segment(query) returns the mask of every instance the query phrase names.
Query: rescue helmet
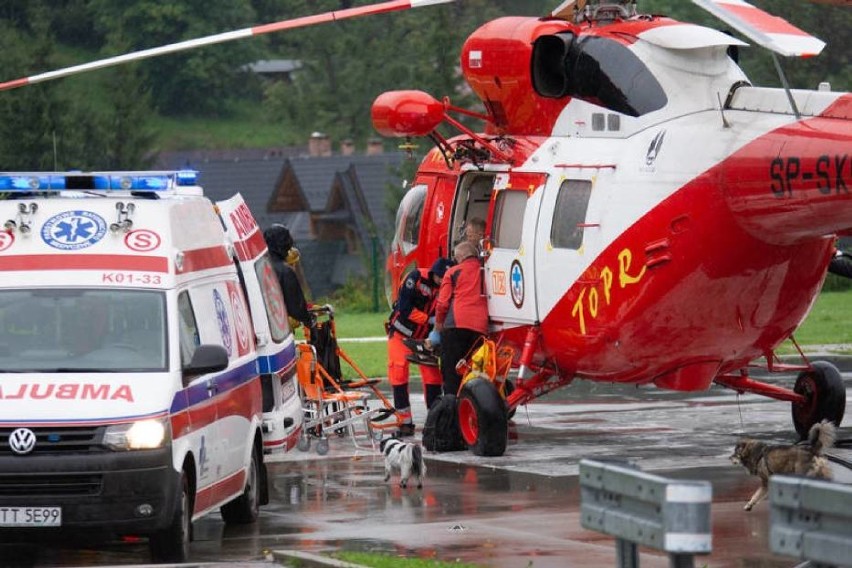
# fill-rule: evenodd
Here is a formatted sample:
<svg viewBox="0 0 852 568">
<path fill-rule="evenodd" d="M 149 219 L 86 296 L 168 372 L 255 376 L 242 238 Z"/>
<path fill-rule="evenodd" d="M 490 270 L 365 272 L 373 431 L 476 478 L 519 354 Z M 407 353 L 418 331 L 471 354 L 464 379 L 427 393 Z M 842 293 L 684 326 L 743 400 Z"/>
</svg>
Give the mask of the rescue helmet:
<svg viewBox="0 0 852 568">
<path fill-rule="evenodd" d="M 268 248 L 271 253 L 286 259 L 289 249 L 293 247 L 294 242 L 289 230 L 283 224 L 276 223 L 265 229 L 263 235 Z"/>
</svg>

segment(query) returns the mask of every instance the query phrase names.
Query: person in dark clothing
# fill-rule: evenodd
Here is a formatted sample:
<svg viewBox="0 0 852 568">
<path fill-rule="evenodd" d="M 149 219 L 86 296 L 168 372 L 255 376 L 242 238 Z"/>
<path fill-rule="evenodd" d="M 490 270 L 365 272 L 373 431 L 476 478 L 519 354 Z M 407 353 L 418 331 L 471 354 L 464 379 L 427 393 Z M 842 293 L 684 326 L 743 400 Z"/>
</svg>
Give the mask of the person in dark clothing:
<svg viewBox="0 0 852 568">
<path fill-rule="evenodd" d="M 831 260 L 828 269 L 830 273 L 848 278 L 852 278 L 852 255 L 837 249 L 835 256 Z"/>
<path fill-rule="evenodd" d="M 435 261 L 430 270 L 416 268 L 407 275 L 400 288 L 388 325 L 388 378 L 392 388 L 395 409 L 400 420 L 399 437 L 414 435 L 414 427 L 409 394 L 409 357 L 412 353 L 411 348 L 405 344 L 408 339 L 424 339 L 431 328 L 430 317 L 433 311 L 433 303 L 444 275 L 450 265 L 450 260 L 441 258 Z M 441 373 L 437 367 L 420 362 L 419 367 L 424 390 L 424 397 L 428 409 L 442 392 L 442 384 Z"/>
<path fill-rule="evenodd" d="M 291 321 L 291 327 L 296 327 L 296 321 L 308 327 L 312 325 L 312 317 L 308 309 L 302 288 L 295 271 L 291 264 L 298 260 L 298 252 L 294 253 L 294 241 L 289 231 L 283 224 L 274 224 L 268 228 L 263 233 L 270 255 L 270 262 L 277 275 L 282 291 L 286 308 Z"/>
</svg>

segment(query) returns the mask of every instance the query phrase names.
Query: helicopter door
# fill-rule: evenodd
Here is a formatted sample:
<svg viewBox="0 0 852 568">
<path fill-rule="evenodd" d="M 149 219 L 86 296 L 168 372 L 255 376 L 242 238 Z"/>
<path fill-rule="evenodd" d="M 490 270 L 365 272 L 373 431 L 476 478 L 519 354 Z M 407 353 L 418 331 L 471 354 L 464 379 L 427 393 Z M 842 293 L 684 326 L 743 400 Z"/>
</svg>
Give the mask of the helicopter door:
<svg viewBox="0 0 852 568">
<path fill-rule="evenodd" d="M 578 176 L 574 179 L 552 178 L 546 189 L 542 200 L 536 256 L 538 274 L 549 276 L 537 279 L 537 294 L 540 318 L 544 319 L 555 305 L 585 270 L 589 260 L 604 246 L 600 229 L 600 203 L 598 209 L 590 208 L 592 187 L 607 183 L 611 175 L 608 171 L 598 172 L 594 178 Z M 599 298 L 596 290 L 574 314 L 578 321 L 596 317 L 599 305 L 608 301 L 608 289 L 605 298 Z"/>
<path fill-rule="evenodd" d="M 488 297 L 489 315 L 493 323 L 512 325 L 533 323 L 538 320 L 535 278 L 535 239 L 542 193 L 540 189 L 546 179 L 543 174 L 514 174 L 502 173 L 495 177 L 487 231 L 487 245 L 491 249 L 485 261 L 485 283 Z"/>
</svg>

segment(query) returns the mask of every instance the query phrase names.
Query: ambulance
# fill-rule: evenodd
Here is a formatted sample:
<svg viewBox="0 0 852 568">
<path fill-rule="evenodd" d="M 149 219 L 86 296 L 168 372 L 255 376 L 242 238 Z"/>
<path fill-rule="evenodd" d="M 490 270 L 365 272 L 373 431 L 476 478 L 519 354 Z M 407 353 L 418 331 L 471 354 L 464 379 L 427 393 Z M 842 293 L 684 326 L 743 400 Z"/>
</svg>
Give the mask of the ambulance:
<svg viewBox="0 0 852 568">
<path fill-rule="evenodd" d="M 302 431 L 302 413 L 294 376 L 296 351 L 282 294 L 260 230 L 240 195 L 216 204 L 204 197 L 195 172 L 0 173 L 0 519 L 0 542 L 83 530 L 148 537 L 153 560 L 179 562 L 187 560 L 193 521 L 217 508 L 227 524 L 253 523 L 268 496 L 264 455 L 294 448 Z"/>
</svg>

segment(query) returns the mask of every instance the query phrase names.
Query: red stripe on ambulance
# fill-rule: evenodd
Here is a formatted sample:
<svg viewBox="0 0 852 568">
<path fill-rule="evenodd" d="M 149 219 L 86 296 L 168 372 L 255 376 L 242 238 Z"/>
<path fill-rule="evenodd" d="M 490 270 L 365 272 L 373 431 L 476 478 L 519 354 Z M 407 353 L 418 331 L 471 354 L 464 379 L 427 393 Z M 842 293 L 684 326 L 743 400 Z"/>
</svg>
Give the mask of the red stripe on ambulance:
<svg viewBox="0 0 852 568">
<path fill-rule="evenodd" d="M 67 254 L 46 254 L 44 255 L 18 255 L 0 256 L 0 271 L 70 270 L 119 270 L 168 273 L 168 261 L 167 257 L 137 255 Z"/>
<path fill-rule="evenodd" d="M 181 265 L 177 270 L 177 274 L 183 274 L 233 265 L 224 246 L 218 245 L 216 246 L 185 251 Z"/>
</svg>

